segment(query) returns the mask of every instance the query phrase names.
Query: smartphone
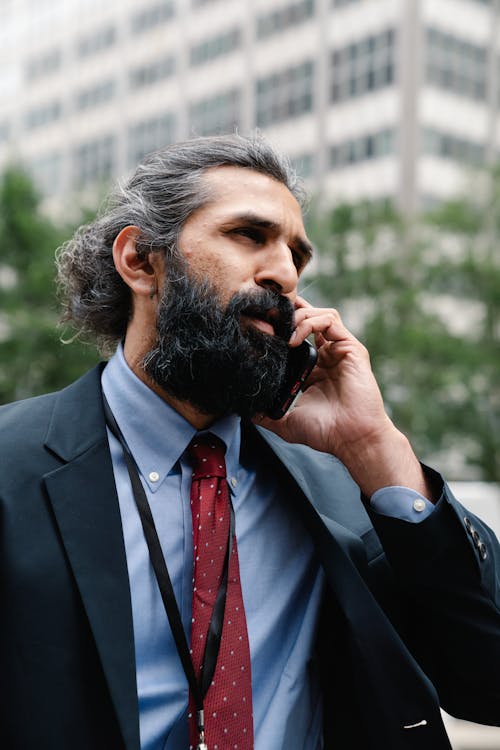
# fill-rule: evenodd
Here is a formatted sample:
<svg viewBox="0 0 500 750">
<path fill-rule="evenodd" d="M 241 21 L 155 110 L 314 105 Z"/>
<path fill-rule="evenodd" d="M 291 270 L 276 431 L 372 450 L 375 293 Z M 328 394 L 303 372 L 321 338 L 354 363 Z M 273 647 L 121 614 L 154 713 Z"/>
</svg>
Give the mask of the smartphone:
<svg viewBox="0 0 500 750">
<path fill-rule="evenodd" d="M 298 347 L 289 349 L 285 378 L 284 382 L 278 392 L 273 405 L 266 415 L 275 420 L 282 418 L 289 409 L 311 372 L 317 360 L 317 350 L 310 344 L 308 340 L 306 340 Z"/>
</svg>

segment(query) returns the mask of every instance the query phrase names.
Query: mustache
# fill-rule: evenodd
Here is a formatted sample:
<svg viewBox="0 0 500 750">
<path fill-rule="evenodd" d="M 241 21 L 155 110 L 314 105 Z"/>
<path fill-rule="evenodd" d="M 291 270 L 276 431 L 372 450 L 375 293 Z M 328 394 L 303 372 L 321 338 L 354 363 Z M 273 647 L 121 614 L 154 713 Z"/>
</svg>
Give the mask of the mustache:
<svg viewBox="0 0 500 750">
<path fill-rule="evenodd" d="M 240 320 L 242 316 L 259 319 L 269 323 L 274 329 L 276 336 L 288 342 L 293 331 L 294 307 L 290 300 L 272 289 L 263 289 L 259 290 L 237 292 L 231 299 L 226 308 L 225 315 L 232 318 Z"/>
</svg>

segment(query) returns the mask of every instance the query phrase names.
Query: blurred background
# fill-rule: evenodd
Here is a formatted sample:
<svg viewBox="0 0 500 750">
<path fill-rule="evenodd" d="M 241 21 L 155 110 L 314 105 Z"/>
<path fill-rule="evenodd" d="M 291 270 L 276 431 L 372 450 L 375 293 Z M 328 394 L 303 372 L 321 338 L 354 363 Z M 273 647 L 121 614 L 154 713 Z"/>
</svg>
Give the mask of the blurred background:
<svg viewBox="0 0 500 750">
<path fill-rule="evenodd" d="M 99 359 L 96 352 L 79 340 L 65 346 L 73 332 L 58 328 L 53 265 L 54 250 L 82 223 L 91 220 L 112 182 L 128 174 L 145 153 L 193 135 L 260 130 L 288 155 L 309 189 L 311 200 L 305 221 L 318 253 L 301 289 L 312 302 L 337 306 L 348 325 L 368 346 L 389 412 L 400 427 L 410 435 L 420 456 L 451 478 L 460 497 L 500 531 L 500 0 L 106 0 L 0 0 L 0 403 L 62 387 Z M 500 748 L 500 729 L 481 730 L 449 719 L 454 748 Z"/>
</svg>

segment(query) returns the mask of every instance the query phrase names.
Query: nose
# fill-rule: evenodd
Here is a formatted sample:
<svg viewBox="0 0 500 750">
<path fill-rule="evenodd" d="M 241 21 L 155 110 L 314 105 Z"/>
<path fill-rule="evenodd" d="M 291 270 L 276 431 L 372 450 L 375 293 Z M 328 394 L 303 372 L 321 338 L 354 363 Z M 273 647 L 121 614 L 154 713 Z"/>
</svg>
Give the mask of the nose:
<svg viewBox="0 0 500 750">
<path fill-rule="evenodd" d="M 290 248 L 283 242 L 277 242 L 266 248 L 266 252 L 260 260 L 254 279 L 257 285 L 263 287 L 272 289 L 280 294 L 289 296 L 296 294 L 298 279 L 298 274 Z"/>
</svg>

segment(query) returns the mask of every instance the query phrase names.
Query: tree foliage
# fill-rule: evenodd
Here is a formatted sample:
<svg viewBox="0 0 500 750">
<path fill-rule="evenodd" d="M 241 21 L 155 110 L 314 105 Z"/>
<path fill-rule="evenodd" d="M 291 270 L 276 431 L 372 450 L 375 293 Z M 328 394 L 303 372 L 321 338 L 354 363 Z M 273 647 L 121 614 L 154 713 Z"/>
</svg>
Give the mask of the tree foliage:
<svg viewBox="0 0 500 750">
<path fill-rule="evenodd" d="M 13 166 L 6 169 L 0 180 L 0 404 L 65 386 L 97 360 L 97 356 L 90 348 L 78 343 L 65 347 L 60 340 L 61 333 L 57 325 L 58 316 L 54 275 L 54 254 L 57 247 L 72 234 L 74 227 L 58 227 L 40 212 L 40 198 L 28 174 L 19 167 Z"/>
<path fill-rule="evenodd" d="M 389 412 L 396 423 L 411 439 L 421 457 L 439 465 L 453 478 L 475 477 L 493 481 L 500 481 L 500 381 L 499 377 L 500 291 L 500 266 L 497 249 L 500 237 L 500 176 L 493 172 L 487 181 L 488 188 L 474 199 L 455 200 L 440 206 L 433 214 L 407 223 L 388 205 L 339 205 L 328 212 L 313 210 L 308 222 L 308 232 L 321 252 L 313 287 L 319 299 L 337 307 L 349 325 L 366 345 Z"/>
</svg>

